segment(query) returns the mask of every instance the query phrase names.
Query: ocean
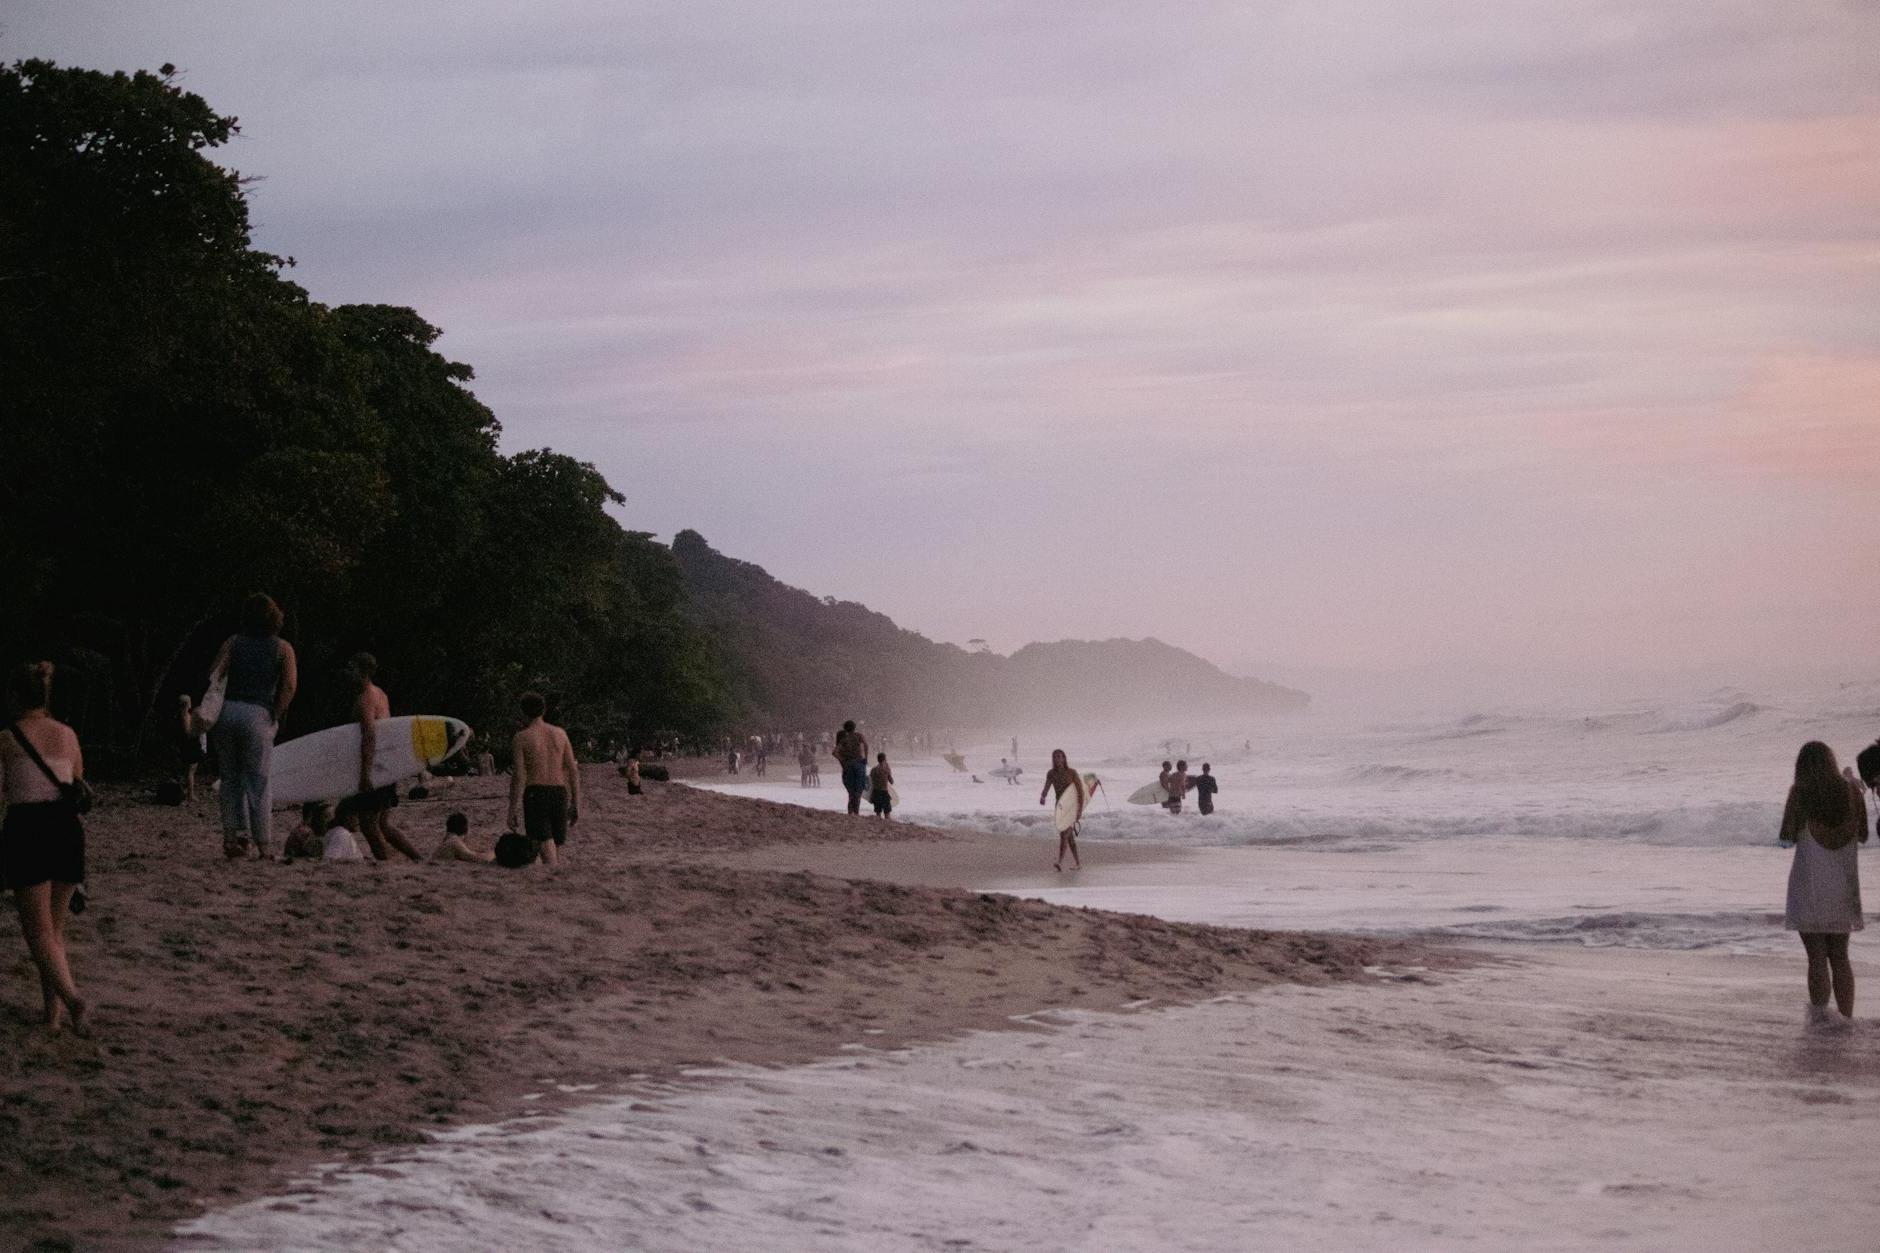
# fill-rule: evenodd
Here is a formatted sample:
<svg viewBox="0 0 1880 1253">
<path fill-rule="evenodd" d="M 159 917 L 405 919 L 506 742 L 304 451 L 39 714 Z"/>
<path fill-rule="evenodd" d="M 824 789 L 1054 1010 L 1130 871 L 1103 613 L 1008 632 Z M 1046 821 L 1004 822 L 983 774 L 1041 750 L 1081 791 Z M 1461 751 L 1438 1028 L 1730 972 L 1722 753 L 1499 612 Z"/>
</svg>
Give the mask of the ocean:
<svg viewBox="0 0 1880 1253">
<path fill-rule="evenodd" d="M 1020 782 L 1011 785 L 989 773 L 1011 754 L 1010 741 L 959 746 L 969 770 L 957 773 L 936 756 L 891 757 L 907 820 L 1037 840 L 1046 863 L 1056 850 L 1051 813 L 1037 803 L 1051 749 L 1063 747 L 1076 767 L 1104 779 L 1081 838 L 1093 864 L 1111 841 L 1158 841 L 1196 848 L 1195 866 L 1141 870 L 1139 883 L 1086 890 L 1075 882 L 985 885 L 1045 899 L 1220 924 L 1662 948 L 1770 952 L 1787 944 L 1780 927 L 1788 855 L 1774 843 L 1796 752 L 1809 738 L 1828 741 L 1845 763 L 1880 734 L 1880 681 L 1794 693 L 1718 689 L 1675 700 L 1642 698 L 1600 707 L 1486 709 L 1456 715 L 1380 718 L 1312 714 L 1239 726 L 1153 728 L 1117 734 L 1020 738 Z M 1212 816 L 1126 803 L 1168 755 L 1210 765 L 1221 786 Z M 711 787 L 785 802 L 840 809 L 845 798 L 832 769 L 820 789 L 801 789 L 787 760 L 761 780 L 747 773 Z"/>
<path fill-rule="evenodd" d="M 1516 959 L 1443 975 L 1381 970 L 1382 984 L 1276 988 L 1194 1005 L 1105 1014 L 1040 1007 L 1014 1030 L 885 1051 L 858 1040 L 829 1061 L 777 1070 L 720 1067 L 542 1116 L 455 1130 L 363 1166 L 321 1168 L 290 1192 L 212 1213 L 178 1229 L 187 1248 L 438 1250 L 472 1247 L 707 1249 L 1329 1249 L 1758 1248 L 1805 1230 L 1824 1248 L 1868 1245 L 1880 1212 L 1839 1162 L 1880 1105 L 1872 1034 L 1812 1043 L 1801 1030 L 1800 957 L 1779 920 L 1789 856 L 1774 840 L 1796 749 L 1823 738 L 1846 760 L 1880 733 L 1880 683 L 1803 694 L 1717 690 L 1687 700 L 1369 720 L 1320 714 L 1241 727 L 1154 727 L 1121 734 L 1022 738 L 1016 786 L 989 775 L 1010 743 L 962 745 L 970 771 L 890 751 L 907 819 L 1037 841 L 1038 874 L 978 886 L 1062 902 L 1269 928 L 1325 928 L 1501 941 Z M 1093 868 L 1121 841 L 1174 842 L 1188 855 L 1082 876 L 1050 870 L 1056 836 L 1037 796 L 1051 747 L 1106 780 L 1081 841 Z M 1215 815 L 1171 814 L 1121 799 L 1153 777 L 1166 750 L 1209 763 L 1222 782 Z M 704 787 L 833 809 L 845 801 L 832 769 L 820 789 L 799 788 L 793 761 Z"/>
</svg>

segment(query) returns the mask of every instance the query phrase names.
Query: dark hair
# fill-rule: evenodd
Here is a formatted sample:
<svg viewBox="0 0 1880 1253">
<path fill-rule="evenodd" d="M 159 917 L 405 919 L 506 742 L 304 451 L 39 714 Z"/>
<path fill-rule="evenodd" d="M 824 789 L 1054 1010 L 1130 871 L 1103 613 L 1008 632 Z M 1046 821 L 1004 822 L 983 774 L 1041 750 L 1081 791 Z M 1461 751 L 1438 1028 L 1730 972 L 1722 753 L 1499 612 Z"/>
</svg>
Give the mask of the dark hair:
<svg viewBox="0 0 1880 1253">
<path fill-rule="evenodd" d="M 1201 768 L 1204 773 L 1211 769 L 1211 764 L 1203 761 Z"/>
<path fill-rule="evenodd" d="M 1871 787 L 1880 787 L 1880 739 L 1858 752 L 1856 759 L 1856 767 L 1858 775 Z"/>
<path fill-rule="evenodd" d="M 1176 769 L 1185 771 L 1187 768 L 1187 763 L 1186 759 L 1179 759 L 1176 764 Z"/>
<path fill-rule="evenodd" d="M 255 592 L 245 599 L 241 613 L 241 630 L 244 634 L 263 638 L 278 634 L 284 622 L 283 612 L 275 601 L 265 593 Z"/>
<path fill-rule="evenodd" d="M 1166 771 L 1172 769 L 1172 763 L 1166 759 L 1161 762 L 1161 769 Z"/>
<path fill-rule="evenodd" d="M 852 720 L 846 720 L 842 726 L 842 730 L 846 732 L 853 732 L 856 728 L 856 723 Z"/>
<path fill-rule="evenodd" d="M 1807 818 L 1824 827 L 1833 827 L 1846 819 L 1851 803 L 1848 784 L 1840 772 L 1831 748 L 1821 741 L 1811 741 L 1804 744 L 1798 754 L 1795 770 L 1795 785 L 1802 812 Z"/>
<path fill-rule="evenodd" d="M 536 842 L 517 832 L 507 832 L 498 837 L 494 846 L 494 857 L 498 865 L 507 868 L 520 868 L 537 861 L 538 849 Z"/>
<path fill-rule="evenodd" d="M 877 761 L 880 763 L 886 763 L 886 756 L 884 751 L 877 754 Z"/>
<path fill-rule="evenodd" d="M 445 829 L 448 834 L 462 836 L 468 834 L 469 826 L 467 818 L 462 812 L 453 812 L 446 818 Z"/>
<path fill-rule="evenodd" d="M 349 661 L 349 666 L 356 674 L 370 681 L 375 676 L 379 668 L 379 664 L 375 656 L 369 652 L 361 651 L 354 654 Z"/>
<path fill-rule="evenodd" d="M 22 712 L 48 707 L 54 670 L 53 664 L 47 660 L 18 666 L 12 673 L 9 684 L 9 693 Z"/>
<path fill-rule="evenodd" d="M 301 807 L 302 817 L 314 834 L 323 836 L 333 826 L 331 813 L 325 801 L 305 802 Z"/>
<path fill-rule="evenodd" d="M 521 693 L 518 702 L 520 708 L 524 715 L 530 718 L 536 718 L 544 715 L 546 708 L 546 702 L 540 694 L 532 691 Z"/>
</svg>

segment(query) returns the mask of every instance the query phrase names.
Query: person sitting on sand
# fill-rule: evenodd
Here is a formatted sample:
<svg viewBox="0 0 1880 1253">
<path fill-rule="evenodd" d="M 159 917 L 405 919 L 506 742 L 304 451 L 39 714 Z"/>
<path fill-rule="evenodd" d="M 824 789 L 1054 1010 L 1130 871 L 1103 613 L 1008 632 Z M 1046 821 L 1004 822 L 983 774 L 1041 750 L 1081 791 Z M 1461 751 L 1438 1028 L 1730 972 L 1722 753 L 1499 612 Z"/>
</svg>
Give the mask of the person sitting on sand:
<svg viewBox="0 0 1880 1253">
<path fill-rule="evenodd" d="M 1052 765 L 1045 778 L 1045 784 L 1040 796 L 1040 805 L 1045 804 L 1047 795 L 1055 789 L 1056 797 L 1061 798 L 1067 789 L 1075 787 L 1081 796 L 1085 796 L 1085 784 L 1080 774 L 1070 767 L 1065 750 L 1055 749 L 1052 753 Z M 1059 844 L 1054 869 L 1061 871 L 1061 863 L 1066 851 L 1072 856 L 1074 869 L 1082 868 L 1076 842 L 1078 823 L 1073 823 L 1059 833 Z"/>
<path fill-rule="evenodd" d="M 341 861 L 350 862 L 366 860 L 366 852 L 361 848 L 360 839 L 357 829 L 358 821 L 356 817 L 329 817 L 323 808 L 322 817 L 324 827 L 321 857 L 323 861 Z"/>
<path fill-rule="evenodd" d="M 558 864 L 560 848 L 566 843 L 570 828 L 579 821 L 579 775 L 571 743 L 564 730 L 545 721 L 546 701 L 538 693 L 524 692 L 518 702 L 527 723 L 512 740 L 512 766 L 508 819 L 511 830 L 519 827 L 537 844 L 542 861 L 551 868 Z"/>
<path fill-rule="evenodd" d="M 1197 811 L 1204 816 L 1213 813 L 1213 798 L 1218 790 L 1218 781 L 1211 774 L 1211 764 L 1204 762 L 1199 776 L 1192 780 L 1190 785 L 1197 797 Z"/>
<path fill-rule="evenodd" d="M 323 856 L 326 830 L 330 824 L 329 810 L 325 802 L 305 802 L 301 807 L 301 819 L 283 842 L 282 852 L 285 859 L 317 859 Z"/>
<path fill-rule="evenodd" d="M 374 681 L 379 664 L 371 653 L 355 653 L 348 667 L 357 692 L 352 713 L 361 730 L 357 794 L 341 801 L 336 812 L 343 817 L 355 816 L 376 860 L 389 860 L 388 847 L 417 863 L 424 859 L 401 830 L 392 824 L 389 811 L 398 804 L 397 784 L 374 787 L 371 772 L 377 745 L 376 723 L 392 717 L 388 696 Z"/>
<path fill-rule="evenodd" d="M 493 862 L 495 858 L 494 853 L 477 851 L 468 844 L 469 823 L 465 814 L 453 811 L 445 820 L 445 837 L 429 859 L 434 863 L 460 861 L 482 864 Z"/>
<path fill-rule="evenodd" d="M 61 1029 L 68 1015 L 75 1034 L 88 1035 L 89 1005 L 78 993 L 70 971 L 64 931 L 73 897 L 85 880 L 85 834 L 80 814 L 66 790 L 84 778 L 83 756 L 75 731 L 49 714 L 53 667 L 49 661 L 23 666 L 12 675 L 8 693 L 19 714 L 9 727 L 0 730 L 0 803 L 6 811 L 0 825 L 0 887 L 14 892 L 21 929 L 41 982 L 43 1021 L 52 1032 Z"/>
<path fill-rule="evenodd" d="M 1843 1031 L 1851 1025 L 1856 985 L 1848 956 L 1849 933 L 1864 928 L 1858 880 L 1857 848 L 1868 837 L 1865 799 L 1860 783 L 1840 771 L 1830 747 L 1812 740 L 1802 746 L 1796 761 L 1794 782 L 1786 799 L 1779 839 L 1794 846 L 1786 903 L 1785 928 L 1799 932 L 1807 957 L 1808 1022 L 1811 1027 Z M 1827 1006 L 1832 993 L 1839 1014 Z"/>
<path fill-rule="evenodd" d="M 877 754 L 876 764 L 869 772 L 870 798 L 874 813 L 879 817 L 888 818 L 892 810 L 892 797 L 889 789 L 895 779 L 884 752 Z"/>
</svg>

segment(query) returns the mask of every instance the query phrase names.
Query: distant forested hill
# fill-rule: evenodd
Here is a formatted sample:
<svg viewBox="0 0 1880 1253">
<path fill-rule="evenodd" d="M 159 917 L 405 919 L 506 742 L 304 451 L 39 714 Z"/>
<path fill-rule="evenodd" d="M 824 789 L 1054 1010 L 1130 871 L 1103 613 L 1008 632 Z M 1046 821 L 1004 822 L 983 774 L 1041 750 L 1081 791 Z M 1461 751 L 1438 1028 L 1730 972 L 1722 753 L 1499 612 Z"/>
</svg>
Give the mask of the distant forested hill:
<svg viewBox="0 0 1880 1253">
<path fill-rule="evenodd" d="M 718 643 L 736 715 L 750 723 L 780 729 L 826 728 L 852 717 L 880 726 L 932 728 L 1017 728 L 1066 719 L 1119 720 L 1153 716 L 1243 716 L 1300 710 L 1309 702 L 1303 692 L 1229 675 L 1191 653 L 1155 640 L 1064 641 L 1029 645 L 1009 657 L 973 652 L 928 639 L 859 604 L 823 598 L 782 583 L 758 566 L 715 551 L 697 531 L 686 530 L 675 536 L 672 547 L 700 623 Z"/>
</svg>

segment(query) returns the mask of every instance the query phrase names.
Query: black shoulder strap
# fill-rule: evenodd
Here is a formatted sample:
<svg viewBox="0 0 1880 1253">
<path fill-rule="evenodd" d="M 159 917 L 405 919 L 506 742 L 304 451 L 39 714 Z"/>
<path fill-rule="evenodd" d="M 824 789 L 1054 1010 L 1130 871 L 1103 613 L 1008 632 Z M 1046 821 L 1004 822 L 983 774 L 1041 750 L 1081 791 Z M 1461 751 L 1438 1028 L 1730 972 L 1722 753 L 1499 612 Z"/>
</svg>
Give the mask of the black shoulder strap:
<svg viewBox="0 0 1880 1253">
<path fill-rule="evenodd" d="M 21 730 L 16 722 L 10 725 L 9 729 L 15 741 L 38 768 L 61 792 L 68 786 L 58 778 Z"/>
</svg>

